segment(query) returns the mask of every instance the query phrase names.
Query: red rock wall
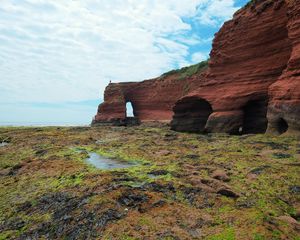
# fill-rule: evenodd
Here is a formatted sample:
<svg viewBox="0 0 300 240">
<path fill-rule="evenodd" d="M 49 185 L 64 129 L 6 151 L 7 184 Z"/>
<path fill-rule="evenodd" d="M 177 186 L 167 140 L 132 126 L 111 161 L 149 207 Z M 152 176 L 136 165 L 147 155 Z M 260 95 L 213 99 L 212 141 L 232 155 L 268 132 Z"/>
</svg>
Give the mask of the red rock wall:
<svg viewBox="0 0 300 240">
<path fill-rule="evenodd" d="M 294 133 L 296 132 L 300 133 L 300 0 L 295 1 L 290 1 L 289 8 L 287 13 L 288 17 L 288 22 L 287 26 L 289 39 L 292 43 L 292 50 L 291 55 L 289 59 L 287 67 L 283 73 L 280 77 L 278 81 L 271 85 L 269 89 L 270 100 L 269 104 L 268 117 L 269 122 L 268 131 L 271 132 L 280 132 L 280 125 L 282 121 L 285 121 L 288 126 L 288 132 Z"/>
<path fill-rule="evenodd" d="M 126 102 L 131 102 L 133 107 L 135 117 L 139 118 L 142 121 L 166 121 L 168 122 L 172 119 L 173 113 L 172 109 L 176 101 L 197 87 L 201 85 L 201 74 L 182 79 L 179 74 L 172 74 L 167 76 L 141 82 L 121 83 L 112 83 L 107 86 L 104 97 L 104 103 L 99 105 L 98 112 L 95 118 L 94 122 L 104 122 L 111 121 L 115 119 L 124 119 L 126 116 Z"/>
<path fill-rule="evenodd" d="M 207 85 L 199 88 L 188 95 L 206 99 L 212 106 L 214 111 L 209 118 L 205 130 L 209 132 L 221 132 L 236 133 L 243 127 L 244 113 L 244 108 L 249 101 L 263 100 L 268 98 L 268 87 L 279 78 L 286 66 L 291 54 L 292 46 L 291 41 L 288 37 L 288 32 L 287 28 L 288 20 L 287 14 L 288 8 L 288 4 L 281 0 L 274 1 L 257 1 L 250 6 L 237 12 L 232 20 L 225 23 L 221 29 L 216 35 L 213 44 L 209 69 L 206 77 L 207 81 Z"/>
<path fill-rule="evenodd" d="M 171 75 L 165 78 L 159 78 L 138 83 L 128 83 L 110 84 L 106 89 L 104 103 L 99 106 L 98 112 L 95 118 L 95 122 L 100 122 L 110 120 L 114 118 L 126 118 L 126 112 L 125 103 L 131 101 L 134 108 L 136 117 L 143 121 L 153 120 L 170 121 L 174 114 L 174 120 L 171 124 L 174 130 L 179 123 L 180 128 L 185 125 L 184 121 L 193 117 L 191 111 L 184 111 L 181 105 L 189 103 L 184 99 L 196 98 L 204 100 L 210 104 L 213 111 L 208 118 L 204 128 L 199 131 L 236 133 L 242 130 L 246 120 L 255 123 L 255 117 L 247 117 L 246 110 L 251 108 L 254 116 L 257 107 L 258 122 L 264 122 L 263 118 L 266 114 L 266 105 L 261 104 L 269 101 L 268 114 L 268 132 L 278 132 L 278 121 L 282 119 L 288 123 L 288 131 L 299 131 L 300 113 L 299 97 L 300 67 L 300 0 L 256 0 L 236 13 L 231 21 L 226 22 L 214 38 L 209 67 L 204 73 L 195 75 L 189 78 L 179 80 L 177 75 Z M 194 129 L 190 125 L 189 121 L 189 128 Z M 190 108 L 187 104 L 186 109 Z"/>
</svg>

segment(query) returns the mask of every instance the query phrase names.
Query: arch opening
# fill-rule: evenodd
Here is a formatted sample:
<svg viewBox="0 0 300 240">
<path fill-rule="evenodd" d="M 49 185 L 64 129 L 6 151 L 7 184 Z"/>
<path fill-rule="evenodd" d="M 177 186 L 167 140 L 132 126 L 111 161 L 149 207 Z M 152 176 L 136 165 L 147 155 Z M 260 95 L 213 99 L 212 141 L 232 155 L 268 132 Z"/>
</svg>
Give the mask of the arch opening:
<svg viewBox="0 0 300 240">
<path fill-rule="evenodd" d="M 279 134 L 283 134 L 283 133 L 287 132 L 288 128 L 288 123 L 282 118 L 280 118 L 277 123 L 277 130 Z"/>
<path fill-rule="evenodd" d="M 126 101 L 126 118 L 131 117 L 135 117 L 134 110 L 132 103 L 133 102 L 128 101 L 127 103 Z"/>
<path fill-rule="evenodd" d="M 173 109 L 174 113 L 173 118 L 171 124 L 171 129 L 177 131 L 184 132 L 205 133 L 205 128 L 208 118 L 213 111 L 213 110 L 209 102 L 204 99 L 195 97 L 188 97 L 181 100 L 176 103 Z"/>
<path fill-rule="evenodd" d="M 265 133 L 267 129 L 268 122 L 267 117 L 267 112 L 268 100 L 266 96 L 265 98 L 257 100 L 252 100 L 247 103 L 243 109 L 244 113 L 243 122 L 243 124 L 240 130 L 241 134 L 252 134 Z"/>
<path fill-rule="evenodd" d="M 140 124 L 140 120 L 137 118 L 134 104 L 131 101 L 127 101 L 126 104 L 126 114 L 125 118 L 122 123 L 122 125 L 129 126 L 133 126 L 138 125 Z"/>
</svg>

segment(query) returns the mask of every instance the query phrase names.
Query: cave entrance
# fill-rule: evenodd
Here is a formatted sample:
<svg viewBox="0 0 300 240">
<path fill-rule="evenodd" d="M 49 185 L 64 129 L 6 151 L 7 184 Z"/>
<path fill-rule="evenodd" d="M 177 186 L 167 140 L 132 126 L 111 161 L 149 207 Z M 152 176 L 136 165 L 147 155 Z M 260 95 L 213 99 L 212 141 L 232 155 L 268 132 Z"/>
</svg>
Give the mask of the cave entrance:
<svg viewBox="0 0 300 240">
<path fill-rule="evenodd" d="M 267 122 L 268 124 L 267 117 L 267 111 L 268 101 L 267 97 L 262 99 L 249 101 L 245 106 L 243 110 L 244 112 L 243 125 L 241 129 L 241 133 L 244 134 L 252 134 L 265 133 L 267 128 Z"/>
<path fill-rule="evenodd" d="M 196 97 L 188 97 L 180 100 L 176 103 L 173 109 L 174 115 L 171 124 L 171 129 L 176 131 L 185 132 L 205 133 L 205 128 L 208 118 L 213 111 L 213 110 L 209 102 L 204 99 Z"/>
<path fill-rule="evenodd" d="M 135 117 L 134 113 L 134 109 L 132 104 L 130 101 L 126 103 L 126 117 Z"/>
<path fill-rule="evenodd" d="M 281 134 L 285 133 L 288 129 L 288 123 L 282 118 L 281 117 L 277 123 L 277 130 L 279 134 Z"/>
</svg>

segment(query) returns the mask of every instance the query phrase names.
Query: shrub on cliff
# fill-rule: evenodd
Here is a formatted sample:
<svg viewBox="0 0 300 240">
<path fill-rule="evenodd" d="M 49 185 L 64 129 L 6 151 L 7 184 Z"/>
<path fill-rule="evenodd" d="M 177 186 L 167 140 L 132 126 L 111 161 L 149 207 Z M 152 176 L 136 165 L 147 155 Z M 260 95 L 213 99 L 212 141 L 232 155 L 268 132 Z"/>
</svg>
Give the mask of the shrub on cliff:
<svg viewBox="0 0 300 240">
<path fill-rule="evenodd" d="M 208 60 L 204 61 L 203 61 L 197 64 L 192 65 L 187 67 L 184 67 L 180 69 L 172 70 L 163 74 L 162 75 L 163 78 L 168 76 L 177 74 L 179 75 L 179 79 L 183 79 L 187 77 L 189 77 L 197 73 L 201 72 L 205 69 L 207 68 L 208 64 Z"/>
</svg>

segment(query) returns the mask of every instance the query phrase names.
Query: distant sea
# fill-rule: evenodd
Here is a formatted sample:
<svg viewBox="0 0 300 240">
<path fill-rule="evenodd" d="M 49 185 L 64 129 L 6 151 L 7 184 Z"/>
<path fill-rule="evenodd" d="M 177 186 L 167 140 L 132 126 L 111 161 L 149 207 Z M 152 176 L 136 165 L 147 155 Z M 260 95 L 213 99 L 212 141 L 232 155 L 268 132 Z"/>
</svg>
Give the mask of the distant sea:
<svg viewBox="0 0 300 240">
<path fill-rule="evenodd" d="M 73 123 L 55 122 L 0 122 L 0 126 L 21 126 L 34 127 L 38 127 L 55 126 L 89 126 L 89 124 L 85 123 Z"/>
</svg>

